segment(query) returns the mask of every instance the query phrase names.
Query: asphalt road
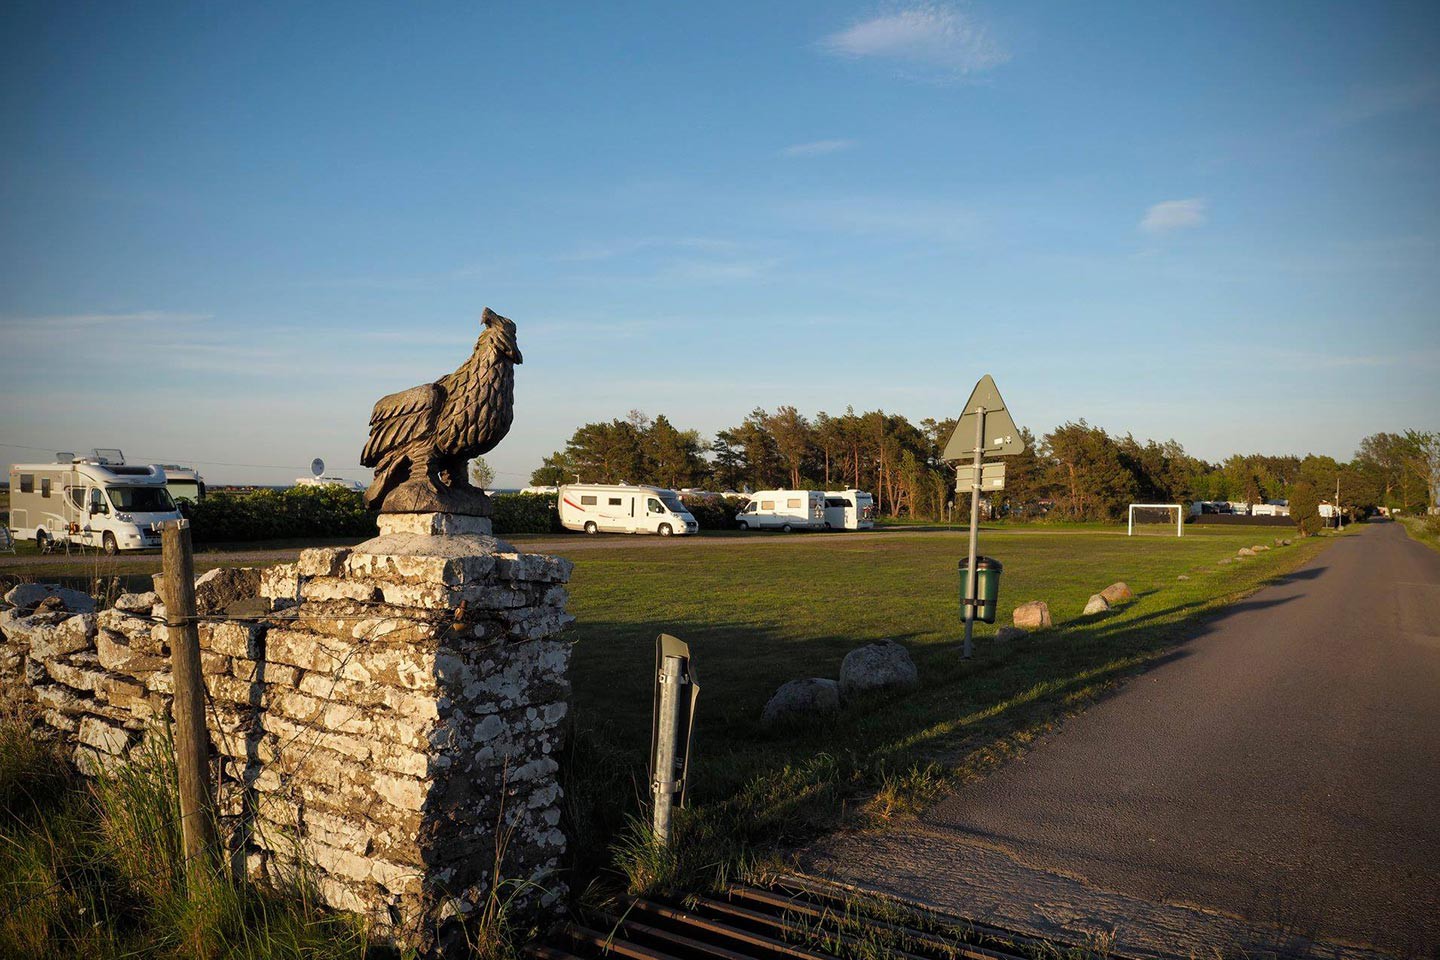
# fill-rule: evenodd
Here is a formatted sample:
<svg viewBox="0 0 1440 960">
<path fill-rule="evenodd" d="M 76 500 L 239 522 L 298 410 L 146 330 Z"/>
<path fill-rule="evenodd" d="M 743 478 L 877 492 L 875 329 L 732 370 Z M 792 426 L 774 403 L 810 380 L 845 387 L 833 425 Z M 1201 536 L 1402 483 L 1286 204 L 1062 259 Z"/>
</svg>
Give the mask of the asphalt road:
<svg viewBox="0 0 1440 960">
<path fill-rule="evenodd" d="M 1116 952 L 1138 955 L 1211 955 L 1215 948 L 1336 957 L 1344 944 L 1404 957 L 1440 957 L 1440 554 L 1410 540 L 1398 525 L 1380 524 L 1338 541 L 1284 581 L 1228 608 L 1171 658 L 1072 720 L 1031 753 L 943 800 L 912 826 L 886 833 L 840 835 L 801 855 L 805 870 L 895 894 L 948 912 L 1081 941 L 1114 935 Z"/>
</svg>

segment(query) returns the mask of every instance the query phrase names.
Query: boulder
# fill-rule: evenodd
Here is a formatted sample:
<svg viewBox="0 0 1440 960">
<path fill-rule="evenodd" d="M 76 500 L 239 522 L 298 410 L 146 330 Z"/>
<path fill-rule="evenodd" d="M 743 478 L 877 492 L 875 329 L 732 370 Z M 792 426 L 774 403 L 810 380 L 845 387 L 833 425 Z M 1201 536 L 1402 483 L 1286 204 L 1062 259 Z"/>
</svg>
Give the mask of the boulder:
<svg viewBox="0 0 1440 960">
<path fill-rule="evenodd" d="M 1237 555 L 1241 557 L 1252 557 L 1256 555 L 1254 550 L 1248 547 L 1242 547 L 1237 551 Z"/>
<path fill-rule="evenodd" d="M 1103 589 L 1099 594 L 1112 606 L 1134 598 L 1134 593 L 1125 582 L 1116 582 Z"/>
<path fill-rule="evenodd" d="M 905 646 L 891 640 L 883 640 L 851 650 L 842 661 L 839 677 L 840 693 L 847 699 L 869 691 L 894 688 L 909 688 L 918 685 L 918 672 Z"/>
<path fill-rule="evenodd" d="M 1088 615 L 1106 612 L 1111 609 L 1111 604 L 1103 594 L 1091 595 L 1083 611 L 1083 615 Z"/>
<path fill-rule="evenodd" d="M 31 636 L 30 657 L 44 661 L 89 649 L 93 647 L 92 638 L 96 629 L 96 617 L 94 613 L 76 615 L 65 620 L 50 631 L 37 632 Z"/>
<path fill-rule="evenodd" d="M 770 727 L 783 720 L 798 720 L 829 716 L 838 713 L 840 706 L 840 687 L 836 681 L 826 678 L 804 678 L 790 681 L 782 685 L 768 701 L 762 711 L 762 723 Z"/>
<path fill-rule="evenodd" d="M 260 568 L 215 568 L 197 578 L 195 582 L 196 608 L 199 616 L 221 614 L 233 603 L 253 599 L 259 596 L 261 572 Z"/>
<path fill-rule="evenodd" d="M 1053 625 L 1048 605 L 1045 601 L 1030 601 L 1014 609 L 1012 619 L 1015 626 L 1028 630 L 1033 630 L 1047 628 Z"/>
<path fill-rule="evenodd" d="M 1258 544 L 1251 547 L 1252 551 L 1258 554 L 1260 552 L 1267 551 L 1270 549 L 1268 545 Z"/>
<path fill-rule="evenodd" d="M 1282 545 L 1286 546 L 1290 546 L 1292 544 L 1292 540 L 1289 538 L 1284 538 Z"/>
<path fill-rule="evenodd" d="M 32 612 L 44 601 L 51 598 L 56 598 L 49 606 L 53 609 L 58 605 L 59 609 L 73 613 L 89 613 L 94 611 L 96 606 L 94 598 L 80 591 L 64 588 L 54 584 L 19 584 L 7 592 L 4 597 L 6 603 L 25 612 Z"/>
<path fill-rule="evenodd" d="M 1026 630 L 1015 627 L 1003 626 L 997 630 L 995 637 L 996 642 L 1008 642 L 1025 638 L 1029 634 Z"/>
<path fill-rule="evenodd" d="M 1289 541 L 1282 538 L 1276 538 L 1272 544 L 1276 547 L 1280 547 L 1286 545 Z"/>
<path fill-rule="evenodd" d="M 166 669 L 169 665 L 167 660 L 132 645 L 129 637 L 117 631 L 101 627 L 96 636 L 96 651 L 101 665 L 107 670 L 130 675 L 141 674 Z"/>
<path fill-rule="evenodd" d="M 1190 579 L 1189 575 L 1182 574 L 1178 575 L 1176 579 L 1179 581 L 1186 581 Z"/>
</svg>

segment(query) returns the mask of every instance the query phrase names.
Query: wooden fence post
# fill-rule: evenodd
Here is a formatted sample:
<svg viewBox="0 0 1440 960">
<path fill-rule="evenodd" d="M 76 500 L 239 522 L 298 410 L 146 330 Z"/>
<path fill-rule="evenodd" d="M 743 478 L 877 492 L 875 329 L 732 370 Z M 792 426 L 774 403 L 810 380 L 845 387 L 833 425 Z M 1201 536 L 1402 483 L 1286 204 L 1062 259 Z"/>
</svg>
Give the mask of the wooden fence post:
<svg viewBox="0 0 1440 960">
<path fill-rule="evenodd" d="M 194 565 L 189 520 L 182 519 L 162 525 L 163 583 L 172 666 L 174 739 L 186 874 L 192 895 L 216 862 L 218 847 L 209 772 L 208 737 L 205 719 L 205 690 L 200 658 L 194 586 Z"/>
</svg>

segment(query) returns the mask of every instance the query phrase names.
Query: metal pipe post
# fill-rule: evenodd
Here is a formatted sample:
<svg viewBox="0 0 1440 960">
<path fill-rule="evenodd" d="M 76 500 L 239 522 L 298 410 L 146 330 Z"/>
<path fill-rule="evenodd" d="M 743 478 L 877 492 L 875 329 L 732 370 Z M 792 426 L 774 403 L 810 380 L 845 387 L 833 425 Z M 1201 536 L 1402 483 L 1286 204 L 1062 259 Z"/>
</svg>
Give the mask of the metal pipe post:
<svg viewBox="0 0 1440 960">
<path fill-rule="evenodd" d="M 978 538 L 979 506 L 983 466 L 985 409 L 981 407 L 977 410 L 971 498 L 971 514 L 969 534 L 968 561 L 965 586 L 964 635 L 962 659 L 972 658 L 972 642 L 975 608 L 972 601 L 976 598 L 977 573 L 976 569 Z"/>
<path fill-rule="evenodd" d="M 657 742 L 652 784 L 653 804 L 653 831 L 656 842 L 663 846 L 670 843 L 672 812 L 676 784 L 675 777 L 680 723 L 681 683 L 682 658 L 665 656 L 660 677 L 660 695 Z"/>
</svg>

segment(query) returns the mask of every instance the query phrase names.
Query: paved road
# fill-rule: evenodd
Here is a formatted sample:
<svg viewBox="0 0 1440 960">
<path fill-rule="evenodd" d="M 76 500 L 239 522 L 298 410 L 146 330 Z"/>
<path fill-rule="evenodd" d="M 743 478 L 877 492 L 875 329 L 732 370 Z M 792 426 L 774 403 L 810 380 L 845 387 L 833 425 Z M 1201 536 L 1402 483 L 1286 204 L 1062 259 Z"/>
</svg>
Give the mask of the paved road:
<svg viewBox="0 0 1440 960">
<path fill-rule="evenodd" d="M 1338 957 L 1346 952 L 1307 947 L 1314 940 L 1372 948 L 1396 957 L 1440 957 L 1440 554 L 1409 540 L 1398 525 L 1383 524 L 1337 542 L 1285 581 L 1233 606 L 1165 662 L 1074 719 L 1030 754 L 941 802 L 912 827 L 886 833 L 835 837 L 801 856 L 807 870 L 908 897 L 941 909 L 1055 935 L 1117 931 L 1116 950 L 1142 955 L 1206 954 L 1225 946 Z"/>
</svg>

